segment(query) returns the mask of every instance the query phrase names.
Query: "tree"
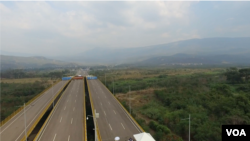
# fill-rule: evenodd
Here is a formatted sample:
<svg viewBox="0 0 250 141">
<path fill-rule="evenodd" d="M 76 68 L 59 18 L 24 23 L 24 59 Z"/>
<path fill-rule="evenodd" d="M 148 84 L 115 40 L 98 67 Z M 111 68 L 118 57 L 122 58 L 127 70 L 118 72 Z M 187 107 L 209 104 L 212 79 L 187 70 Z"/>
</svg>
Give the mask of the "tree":
<svg viewBox="0 0 250 141">
<path fill-rule="evenodd" d="M 250 79 L 250 68 L 246 68 L 244 69 L 240 69 L 239 72 L 241 77 L 245 78 L 246 81 L 249 81 Z"/>
<path fill-rule="evenodd" d="M 230 83 L 234 83 L 232 84 L 238 83 L 242 81 L 240 73 L 239 73 L 237 68 L 231 68 L 227 69 L 227 71 L 225 73 L 226 78 L 227 76 L 227 81 Z"/>
</svg>

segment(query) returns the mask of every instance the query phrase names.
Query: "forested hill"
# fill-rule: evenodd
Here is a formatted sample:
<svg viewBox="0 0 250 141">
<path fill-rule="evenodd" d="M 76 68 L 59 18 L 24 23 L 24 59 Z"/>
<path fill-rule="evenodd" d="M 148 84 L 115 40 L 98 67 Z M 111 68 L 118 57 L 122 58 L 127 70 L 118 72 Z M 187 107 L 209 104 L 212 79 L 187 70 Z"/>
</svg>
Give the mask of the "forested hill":
<svg viewBox="0 0 250 141">
<path fill-rule="evenodd" d="M 199 55 L 180 54 L 175 54 L 177 55 L 167 56 L 155 57 L 139 62 L 134 64 L 141 65 L 152 65 L 156 66 L 163 65 L 217 65 L 229 65 L 227 64 L 233 65 L 237 64 L 250 65 L 249 59 L 250 61 L 250 55 L 224 55 L 226 54 L 218 55 L 203 55 L 205 56 Z"/>
<path fill-rule="evenodd" d="M 84 52 L 82 52 L 73 56 L 66 56 L 60 58 L 60 60 L 66 59 L 78 62 L 84 60 L 90 63 L 96 63 L 94 64 L 103 63 L 114 63 L 118 64 L 125 63 L 133 63 L 145 60 L 154 57 L 167 56 L 171 56 L 177 54 L 182 54 L 184 53 L 189 55 L 202 56 L 208 56 L 212 57 L 216 55 L 241 55 L 250 56 L 250 37 L 244 37 L 240 38 L 211 38 L 195 39 L 185 40 L 168 43 L 141 47 L 127 48 L 118 47 L 114 48 L 94 48 Z"/>
<path fill-rule="evenodd" d="M 1 55 L 1 70 L 12 69 L 18 69 L 35 68 L 41 68 L 56 67 L 60 67 L 64 66 L 64 67 L 68 66 L 69 67 L 76 66 L 79 64 L 73 63 L 65 62 L 52 59 L 48 59 L 48 58 L 38 56 L 30 57 L 25 57 L 11 56 Z"/>
</svg>

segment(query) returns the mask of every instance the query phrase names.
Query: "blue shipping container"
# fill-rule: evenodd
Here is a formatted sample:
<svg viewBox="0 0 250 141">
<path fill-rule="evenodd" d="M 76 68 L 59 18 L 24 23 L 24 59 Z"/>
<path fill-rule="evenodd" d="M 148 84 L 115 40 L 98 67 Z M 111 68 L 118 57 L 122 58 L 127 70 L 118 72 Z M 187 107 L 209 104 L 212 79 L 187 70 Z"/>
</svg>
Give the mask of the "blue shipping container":
<svg viewBox="0 0 250 141">
<path fill-rule="evenodd" d="M 92 77 L 87 77 L 88 80 L 97 79 L 97 77 L 95 76 L 90 76 Z"/>
<path fill-rule="evenodd" d="M 72 78 L 70 77 L 62 77 L 62 80 L 70 80 Z"/>
</svg>

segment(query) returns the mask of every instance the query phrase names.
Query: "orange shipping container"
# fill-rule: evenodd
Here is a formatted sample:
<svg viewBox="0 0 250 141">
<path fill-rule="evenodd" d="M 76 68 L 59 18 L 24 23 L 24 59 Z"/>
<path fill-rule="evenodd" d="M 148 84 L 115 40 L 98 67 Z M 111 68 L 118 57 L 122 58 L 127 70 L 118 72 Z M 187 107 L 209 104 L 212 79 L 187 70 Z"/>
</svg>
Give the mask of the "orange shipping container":
<svg viewBox="0 0 250 141">
<path fill-rule="evenodd" d="M 75 77 L 72 79 L 83 79 L 83 77 Z"/>
</svg>

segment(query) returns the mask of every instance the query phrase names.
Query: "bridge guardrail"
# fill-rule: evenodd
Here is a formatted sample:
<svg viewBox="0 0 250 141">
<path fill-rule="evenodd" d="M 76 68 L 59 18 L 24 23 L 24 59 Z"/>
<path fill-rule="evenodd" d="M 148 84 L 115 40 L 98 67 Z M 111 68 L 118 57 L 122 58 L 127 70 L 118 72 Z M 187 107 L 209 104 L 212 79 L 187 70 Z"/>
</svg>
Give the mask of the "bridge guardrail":
<svg viewBox="0 0 250 141">
<path fill-rule="evenodd" d="M 82 140 L 87 141 L 87 134 L 86 121 L 86 109 L 85 96 L 85 86 L 84 77 L 83 79 L 83 106 L 84 110 L 83 111 L 83 115 L 84 119 L 82 120 L 84 120 L 83 125 L 84 123 L 84 139 Z"/>
<path fill-rule="evenodd" d="M 38 137 L 42 134 L 41 133 L 43 130 L 48 121 L 51 117 L 53 112 L 55 109 L 56 108 L 54 108 L 49 115 L 41 128 L 37 134 L 34 139 L 34 141 L 37 141 Z M 61 99 L 63 97 L 61 96 L 55 106 L 56 107 Z M 49 104 L 50 105 L 51 105 L 53 101 Z"/>
<path fill-rule="evenodd" d="M 65 87 L 65 86 L 71 82 L 71 78 L 61 89 L 56 95 L 50 102 L 43 111 L 32 125 L 31 128 L 30 127 L 27 133 L 27 138 L 29 136 L 38 123 L 42 117 L 46 112 L 55 99 L 62 91 Z M 25 138 L 25 134 L 22 139 L 19 141 L 26 141 Z"/>
<path fill-rule="evenodd" d="M 118 102 L 121 106 L 126 112 L 137 126 L 140 128 L 141 132 L 145 132 L 143 129 L 136 121 L 133 117 L 126 109 L 120 102 L 110 91 L 99 79 L 98 80 L 110 93 Z"/>
<path fill-rule="evenodd" d="M 0 127 L 6 123 L 12 118 L 16 115 L 21 111 L 22 111 L 24 107 L 23 106 L 21 107 L 16 110 L 10 115 L 0 122 Z M 50 86 L 34 97 L 27 102 L 26 105 L 27 106 L 34 101 L 43 94 L 49 89 L 53 86 L 60 82 L 61 81 L 57 81 L 55 84 Z"/>
</svg>

